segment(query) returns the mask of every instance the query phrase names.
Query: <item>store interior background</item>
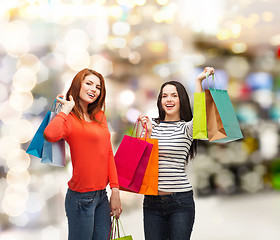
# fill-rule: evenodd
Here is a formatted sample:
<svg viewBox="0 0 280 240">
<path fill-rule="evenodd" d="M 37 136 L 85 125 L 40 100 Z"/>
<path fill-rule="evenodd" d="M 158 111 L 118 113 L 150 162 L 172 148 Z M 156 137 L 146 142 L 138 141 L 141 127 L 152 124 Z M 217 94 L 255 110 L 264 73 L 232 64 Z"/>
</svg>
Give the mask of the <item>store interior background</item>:
<svg viewBox="0 0 280 240">
<path fill-rule="evenodd" d="M 187 170 L 195 190 L 196 218 L 192 240 L 277 240 L 280 235 L 280 156 L 279 152 L 280 140 L 280 59 L 279 4 L 277 0 L 109 0 L 0 0 L 0 6 L 0 224 L 0 240 L 45 239 L 62 240 L 67 239 L 67 222 L 64 210 L 64 198 L 71 171 L 70 155 L 67 147 L 67 164 L 65 168 L 53 167 L 40 163 L 40 159 L 29 155 L 25 152 L 34 134 L 57 94 L 66 92 L 75 74 L 83 68 L 91 68 L 103 74 L 107 87 L 106 112 L 115 152 L 124 134 L 130 134 L 137 117 L 141 112 L 151 117 L 157 117 L 156 99 L 161 84 L 169 79 L 183 82 L 193 102 L 194 78 L 206 65 L 216 68 L 216 87 L 227 89 L 237 115 L 245 139 L 225 144 L 216 144 L 200 140 L 198 154 Z M 123 210 L 121 219 L 127 234 L 133 235 L 133 240 L 143 240 L 142 205 L 143 196 L 121 191 Z"/>
</svg>

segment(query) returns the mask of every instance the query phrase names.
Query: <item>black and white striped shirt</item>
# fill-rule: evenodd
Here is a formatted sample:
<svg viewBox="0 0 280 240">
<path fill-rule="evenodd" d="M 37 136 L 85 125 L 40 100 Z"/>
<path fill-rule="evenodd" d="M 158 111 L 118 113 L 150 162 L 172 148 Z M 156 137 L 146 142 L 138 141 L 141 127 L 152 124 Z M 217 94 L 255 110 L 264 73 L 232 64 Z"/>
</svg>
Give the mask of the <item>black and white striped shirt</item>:
<svg viewBox="0 0 280 240">
<path fill-rule="evenodd" d="M 180 192 L 189 191 L 193 189 L 189 181 L 185 170 L 190 148 L 193 140 L 192 136 L 193 132 L 193 121 L 188 122 L 182 121 L 163 121 L 158 124 L 154 121 L 152 121 L 153 128 L 151 138 L 158 139 L 159 151 L 159 169 L 158 186 L 158 190 L 166 192 Z"/>
</svg>

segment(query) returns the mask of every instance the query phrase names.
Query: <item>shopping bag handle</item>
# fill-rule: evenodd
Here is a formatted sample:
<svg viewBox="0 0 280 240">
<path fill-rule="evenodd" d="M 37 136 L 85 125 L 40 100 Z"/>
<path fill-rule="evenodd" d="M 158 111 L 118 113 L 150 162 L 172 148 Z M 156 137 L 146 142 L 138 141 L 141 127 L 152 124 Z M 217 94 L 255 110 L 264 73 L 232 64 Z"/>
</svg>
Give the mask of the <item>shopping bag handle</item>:
<svg viewBox="0 0 280 240">
<path fill-rule="evenodd" d="M 51 112 L 56 112 L 56 113 L 60 112 L 61 108 L 62 108 L 62 104 L 55 99 L 55 100 L 52 105 L 51 110 Z"/>
<path fill-rule="evenodd" d="M 212 74 L 213 88 L 216 89 L 215 85 L 215 79 L 216 81 L 216 83 L 217 81 L 220 88 L 221 90 L 222 88 L 219 81 L 218 80 L 218 78 L 216 74 L 215 73 L 213 74 Z M 210 73 L 206 72 L 206 79 L 208 88 L 209 90 L 209 81 L 208 83 L 209 75 L 209 74 Z M 214 76 L 215 74 L 215 76 L 216 80 L 215 78 L 214 80 Z"/>
<path fill-rule="evenodd" d="M 119 224 L 120 225 L 122 230 L 123 236 L 126 236 L 124 230 L 123 226 L 120 220 L 121 219 L 116 219 L 116 218 L 114 215 L 113 218 L 110 229 L 110 233 L 108 237 L 108 240 L 115 239 L 115 238 L 119 238 L 121 237 L 120 230 Z"/>
<path fill-rule="evenodd" d="M 147 136 L 147 124 L 145 123 L 143 128 L 142 129 L 140 134 L 138 138 L 138 132 L 139 120 L 137 120 L 134 125 L 133 129 L 131 133 L 131 138 L 133 134 L 135 129 L 136 129 L 136 138 L 139 139 L 140 139 L 143 133 L 143 132 L 145 128 L 145 133 L 144 137 L 146 142 Z"/>
</svg>

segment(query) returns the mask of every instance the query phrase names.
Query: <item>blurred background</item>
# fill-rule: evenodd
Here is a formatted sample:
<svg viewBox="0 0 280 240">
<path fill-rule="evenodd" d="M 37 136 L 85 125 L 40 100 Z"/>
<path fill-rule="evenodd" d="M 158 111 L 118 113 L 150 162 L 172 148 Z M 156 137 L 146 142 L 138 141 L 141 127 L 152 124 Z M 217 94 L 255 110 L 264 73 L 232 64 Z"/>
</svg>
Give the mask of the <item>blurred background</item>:
<svg viewBox="0 0 280 240">
<path fill-rule="evenodd" d="M 67 164 L 66 168 L 52 167 L 42 164 L 38 158 L 28 155 L 25 151 L 45 115 L 50 108 L 57 94 L 66 92 L 75 74 L 83 68 L 93 68 L 105 77 L 107 93 L 106 112 L 115 152 L 124 134 L 129 134 L 138 115 L 144 113 L 151 117 L 157 117 L 156 99 L 161 84 L 169 79 L 183 82 L 193 102 L 194 78 L 206 65 L 216 68 L 217 88 L 227 89 L 237 115 L 245 139 L 225 144 L 216 144 L 199 140 L 198 156 L 189 165 L 187 171 L 195 190 L 196 218 L 192 240 L 277 240 L 280 235 L 280 149 L 280 42 L 278 0 L 105 0 L 0 0 L 0 230 L 0 240 L 44 239 L 67 240 L 67 222 L 64 210 L 64 198 L 71 172 L 70 154 L 67 147 Z M 142 196 L 121 191 L 123 210 L 122 220 L 126 233 L 133 235 L 134 240 L 143 240 Z"/>
</svg>

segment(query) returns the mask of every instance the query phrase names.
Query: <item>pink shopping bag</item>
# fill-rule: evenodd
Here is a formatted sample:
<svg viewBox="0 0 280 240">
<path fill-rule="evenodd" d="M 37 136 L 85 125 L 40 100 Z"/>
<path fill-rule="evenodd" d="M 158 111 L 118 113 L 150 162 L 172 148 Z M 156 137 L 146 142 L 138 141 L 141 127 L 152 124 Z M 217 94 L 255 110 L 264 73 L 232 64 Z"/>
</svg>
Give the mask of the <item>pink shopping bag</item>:
<svg viewBox="0 0 280 240">
<path fill-rule="evenodd" d="M 139 192 L 145 173 L 151 153 L 153 146 L 154 145 L 144 140 L 141 140 L 136 133 L 136 137 L 129 136 L 125 135 L 122 140 L 118 149 L 115 155 L 115 160 L 118 176 L 119 183 L 120 187 L 121 187 L 134 192 Z M 136 125 L 136 130 L 137 128 L 138 122 L 136 122 L 133 130 L 131 135 L 133 135 L 134 130 Z"/>
</svg>

